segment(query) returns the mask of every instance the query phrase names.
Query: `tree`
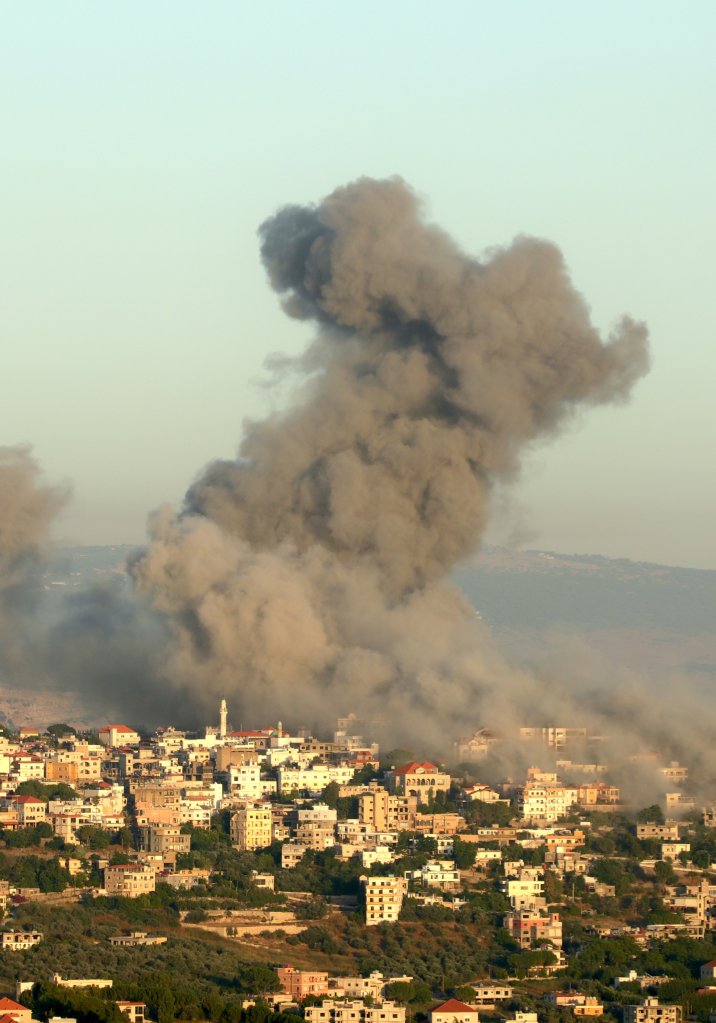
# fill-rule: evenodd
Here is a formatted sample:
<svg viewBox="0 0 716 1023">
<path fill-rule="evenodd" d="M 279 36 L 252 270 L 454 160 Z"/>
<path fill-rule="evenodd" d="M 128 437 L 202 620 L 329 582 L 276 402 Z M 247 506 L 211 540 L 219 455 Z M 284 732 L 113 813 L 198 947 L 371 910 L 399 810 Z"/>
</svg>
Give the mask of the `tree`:
<svg viewBox="0 0 716 1023">
<path fill-rule="evenodd" d="M 62 736 L 72 736 L 76 735 L 76 729 L 67 724 L 61 723 L 56 723 L 48 726 L 46 730 L 47 734 L 57 737 Z"/>
<path fill-rule="evenodd" d="M 477 844 L 465 842 L 456 835 L 453 840 L 453 854 L 457 868 L 460 870 L 467 870 L 473 866 L 477 855 Z"/>
<path fill-rule="evenodd" d="M 663 824 L 665 819 L 661 808 L 659 804 L 653 804 L 639 811 L 636 818 L 639 823 L 652 823 Z"/>
</svg>

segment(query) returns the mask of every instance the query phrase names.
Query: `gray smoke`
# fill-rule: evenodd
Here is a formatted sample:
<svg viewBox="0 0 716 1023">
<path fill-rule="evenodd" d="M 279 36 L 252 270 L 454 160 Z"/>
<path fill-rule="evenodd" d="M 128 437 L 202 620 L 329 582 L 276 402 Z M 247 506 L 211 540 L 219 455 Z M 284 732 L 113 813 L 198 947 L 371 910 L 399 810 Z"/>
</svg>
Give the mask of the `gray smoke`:
<svg viewBox="0 0 716 1023">
<path fill-rule="evenodd" d="M 43 591 L 42 575 L 47 565 L 50 550 L 49 532 L 55 518 L 70 497 L 67 487 L 43 484 L 40 468 L 27 447 L 0 447 L 0 672 L 27 671 L 27 651 L 31 645 L 30 637 L 34 630 L 36 613 Z"/>
<path fill-rule="evenodd" d="M 161 509 L 151 521 L 149 544 L 131 564 L 136 589 L 167 622 L 172 638 L 164 675 L 177 691 L 212 713 L 218 696 L 227 695 L 236 718 L 258 723 L 272 717 L 325 726 L 339 713 L 355 710 L 399 740 L 422 735 L 444 745 L 467 723 L 515 722 L 514 701 L 521 701 L 526 721 L 542 700 L 533 678 L 505 665 L 466 602 L 445 576 L 475 549 L 487 524 L 492 486 L 516 475 L 521 451 L 533 440 L 553 434 L 579 406 L 623 401 L 649 366 L 646 327 L 625 317 L 605 343 L 591 324 L 586 305 L 569 280 L 562 256 L 552 244 L 524 237 L 480 262 L 465 255 L 445 233 L 423 221 L 418 200 L 403 181 L 362 179 L 336 191 L 316 207 L 286 207 L 260 228 L 264 263 L 289 315 L 315 320 L 317 337 L 297 366 L 306 378 L 300 400 L 286 413 L 248 424 L 236 461 L 211 464 L 192 487 L 180 515 Z"/>
</svg>

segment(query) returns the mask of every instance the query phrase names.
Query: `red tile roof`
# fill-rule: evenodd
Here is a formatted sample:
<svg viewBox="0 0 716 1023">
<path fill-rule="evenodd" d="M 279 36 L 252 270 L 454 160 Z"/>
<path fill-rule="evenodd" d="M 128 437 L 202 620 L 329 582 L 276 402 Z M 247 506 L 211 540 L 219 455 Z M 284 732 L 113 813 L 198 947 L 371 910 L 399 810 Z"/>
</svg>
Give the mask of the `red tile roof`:
<svg viewBox="0 0 716 1023">
<path fill-rule="evenodd" d="M 27 1007 L 7 997 L 2 997 L 0 1000 L 0 1012 L 7 1013 L 11 1010 L 20 1010 L 24 1012 L 28 1011 Z"/>
<path fill-rule="evenodd" d="M 477 1013 L 477 1009 L 473 1006 L 471 1006 L 454 998 L 451 998 L 435 1007 L 431 1011 L 431 1013 Z"/>
<path fill-rule="evenodd" d="M 110 725 L 99 729 L 99 734 L 107 733 L 113 730 L 115 731 L 127 733 L 135 733 L 136 730 L 124 725 Z"/>
<path fill-rule="evenodd" d="M 394 773 L 400 775 L 412 774 L 420 770 L 426 773 L 435 773 L 439 770 L 436 766 L 428 762 L 411 762 L 395 770 Z"/>
</svg>

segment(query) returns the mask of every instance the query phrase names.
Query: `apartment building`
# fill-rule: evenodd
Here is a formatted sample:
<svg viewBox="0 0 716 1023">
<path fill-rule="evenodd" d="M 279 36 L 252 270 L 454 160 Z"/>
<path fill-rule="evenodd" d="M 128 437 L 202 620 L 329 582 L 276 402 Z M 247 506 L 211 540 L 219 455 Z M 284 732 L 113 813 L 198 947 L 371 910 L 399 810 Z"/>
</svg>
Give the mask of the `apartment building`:
<svg viewBox="0 0 716 1023">
<path fill-rule="evenodd" d="M 150 824 L 139 828 L 140 839 L 140 847 L 142 851 L 164 855 L 168 853 L 185 854 L 190 851 L 191 839 L 190 834 L 183 834 L 179 826 L 164 824 Z"/>
<path fill-rule="evenodd" d="M 152 866 L 134 863 L 124 864 L 109 865 L 104 868 L 104 894 L 111 896 L 134 898 L 155 891 L 155 872 Z"/>
<path fill-rule="evenodd" d="M 366 914 L 366 925 L 370 926 L 385 922 L 394 922 L 398 920 L 404 897 L 407 891 L 407 882 L 405 878 L 392 876 L 373 876 L 361 878 L 365 886 Z"/>
<path fill-rule="evenodd" d="M 231 817 L 230 826 L 232 844 L 238 849 L 244 851 L 265 848 L 271 844 L 272 838 L 272 815 L 270 805 L 258 804 L 241 808 Z"/>
<path fill-rule="evenodd" d="M 517 804 L 519 813 L 525 820 L 534 821 L 553 822 L 567 816 L 577 801 L 579 790 L 575 787 L 562 786 L 529 781 L 518 794 Z"/>
<path fill-rule="evenodd" d="M 404 796 L 392 795 L 384 788 L 375 784 L 370 787 L 370 791 L 364 792 L 358 796 L 358 818 L 361 823 L 369 826 L 376 831 L 395 831 L 410 830 L 414 826 L 418 799 L 413 796 Z"/>
<path fill-rule="evenodd" d="M 522 910 L 505 915 L 503 923 L 508 932 L 518 943 L 522 949 L 530 949 L 535 944 L 550 944 L 558 949 L 562 949 L 562 922 L 557 913 L 543 914 L 538 911 Z"/>
<path fill-rule="evenodd" d="M 320 802 L 309 808 L 302 808 L 297 811 L 296 817 L 297 821 L 295 838 L 297 843 L 316 851 L 323 851 L 335 845 L 336 835 L 337 811 Z"/>
</svg>

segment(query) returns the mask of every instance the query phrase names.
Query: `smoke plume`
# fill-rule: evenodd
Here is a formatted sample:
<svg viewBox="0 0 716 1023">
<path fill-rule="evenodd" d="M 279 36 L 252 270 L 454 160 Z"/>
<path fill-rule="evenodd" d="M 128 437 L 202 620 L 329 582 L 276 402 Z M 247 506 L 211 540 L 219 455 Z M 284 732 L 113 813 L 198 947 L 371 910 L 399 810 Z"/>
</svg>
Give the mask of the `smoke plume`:
<svg viewBox="0 0 716 1023">
<path fill-rule="evenodd" d="M 171 636 L 162 685 L 174 686 L 181 698 L 213 710 L 217 697 L 227 695 L 238 718 L 256 722 L 278 714 L 293 722 L 326 725 L 339 713 L 355 710 L 372 722 L 381 721 L 392 738 L 453 735 L 469 720 L 515 718 L 511 703 L 519 698 L 526 713 L 541 702 L 533 679 L 504 664 L 474 613 L 446 577 L 478 544 L 488 521 L 492 488 L 516 474 L 521 453 L 532 440 L 555 433 L 579 406 L 624 401 L 649 366 L 646 327 L 625 317 L 606 341 L 599 336 L 554 244 L 523 237 L 480 262 L 464 254 L 444 232 L 424 221 L 418 200 L 402 180 L 360 180 L 337 190 L 315 207 L 286 206 L 260 227 L 264 266 L 289 315 L 315 321 L 316 338 L 296 367 L 306 376 L 300 400 L 285 413 L 248 424 L 236 461 L 212 463 L 191 487 L 180 515 L 163 508 L 152 518 L 149 543 L 130 566 L 137 592 L 166 622 Z"/>
<path fill-rule="evenodd" d="M 56 516 L 68 500 L 69 494 L 66 487 L 46 485 L 42 482 L 40 468 L 27 447 L 0 447 L 0 670 L 26 670 L 26 655 L 29 645 L 29 635 L 42 593 L 42 573 L 48 558 L 50 528 Z"/>
</svg>

